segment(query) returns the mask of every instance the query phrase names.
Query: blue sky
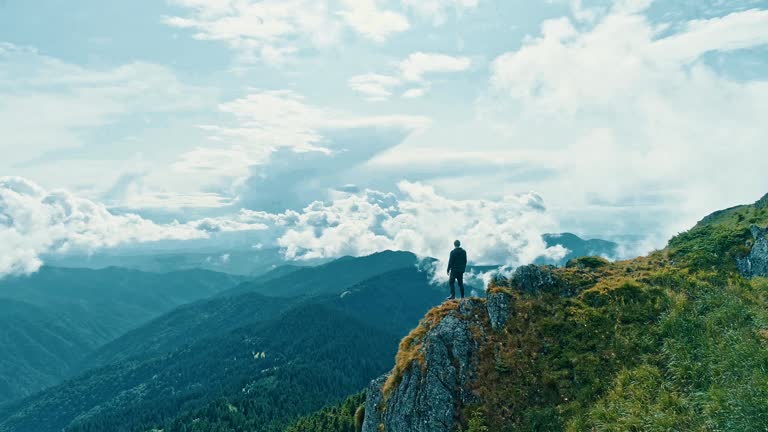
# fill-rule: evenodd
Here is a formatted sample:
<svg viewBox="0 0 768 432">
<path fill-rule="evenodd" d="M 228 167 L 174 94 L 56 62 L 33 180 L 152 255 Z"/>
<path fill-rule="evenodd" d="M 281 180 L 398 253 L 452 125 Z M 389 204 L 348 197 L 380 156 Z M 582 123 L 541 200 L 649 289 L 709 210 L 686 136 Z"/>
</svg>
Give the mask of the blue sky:
<svg viewBox="0 0 768 432">
<path fill-rule="evenodd" d="M 257 242 L 280 246 L 295 258 L 366 253 L 383 248 L 408 248 L 424 254 L 440 254 L 453 237 L 466 238 L 482 260 L 519 263 L 547 251 L 537 237 L 543 231 L 566 231 L 608 237 L 635 235 L 645 239 L 629 254 L 663 246 L 664 240 L 713 210 L 755 200 L 768 191 L 764 162 L 768 157 L 768 0 L 603 0 L 599 1 L 439 0 L 141 0 L 129 2 L 0 0 L 0 173 L 0 233 L 9 251 L 0 273 L 34 270 L 42 253 L 87 250 L 160 240 L 210 238 L 221 232 L 237 232 Z"/>
</svg>

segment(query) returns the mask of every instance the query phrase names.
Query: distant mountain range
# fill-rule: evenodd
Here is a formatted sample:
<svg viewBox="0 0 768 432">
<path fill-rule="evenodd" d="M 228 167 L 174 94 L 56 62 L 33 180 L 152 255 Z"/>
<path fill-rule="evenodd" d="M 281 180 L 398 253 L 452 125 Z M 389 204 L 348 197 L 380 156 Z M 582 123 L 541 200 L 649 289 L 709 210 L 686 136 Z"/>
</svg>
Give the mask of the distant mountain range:
<svg viewBox="0 0 768 432">
<path fill-rule="evenodd" d="M 251 277 L 255 277 L 288 263 L 278 248 L 266 248 L 262 249 L 226 249 L 202 251 L 105 251 L 87 255 L 53 255 L 45 257 L 45 262 L 52 266 L 74 268 L 90 268 L 99 269 L 109 267 L 121 267 L 150 272 L 164 272 L 197 269 L 202 269 Z M 326 259 L 292 262 L 289 264 L 305 266 L 321 264 L 330 260 Z"/>
<path fill-rule="evenodd" d="M 562 233 L 558 234 L 546 234 L 542 235 L 547 247 L 561 246 L 568 249 L 568 253 L 560 260 L 550 260 L 543 258 L 536 260 L 536 264 L 544 264 L 563 265 L 572 259 L 583 256 L 599 256 L 612 259 L 616 258 L 618 253 L 619 245 L 615 242 L 599 239 L 590 239 L 586 240 L 572 233 Z"/>
<path fill-rule="evenodd" d="M 53 255 L 45 257 L 45 262 L 54 267 L 103 269 L 109 267 L 117 267 L 133 269 L 149 272 L 165 272 L 198 269 L 202 269 L 251 277 L 260 277 L 264 274 L 278 268 L 290 268 L 314 266 L 333 261 L 329 259 L 318 259 L 302 261 L 286 261 L 279 248 L 247 249 L 241 248 L 207 250 L 203 251 L 165 251 L 149 250 L 144 252 L 135 250 L 123 251 L 104 251 L 86 255 Z M 561 245 L 570 251 L 564 259 L 545 262 L 551 264 L 564 265 L 568 260 L 579 256 L 594 255 L 614 258 L 618 250 L 618 244 L 607 240 L 595 239 L 585 240 L 572 233 L 542 235 L 548 247 Z"/>
</svg>

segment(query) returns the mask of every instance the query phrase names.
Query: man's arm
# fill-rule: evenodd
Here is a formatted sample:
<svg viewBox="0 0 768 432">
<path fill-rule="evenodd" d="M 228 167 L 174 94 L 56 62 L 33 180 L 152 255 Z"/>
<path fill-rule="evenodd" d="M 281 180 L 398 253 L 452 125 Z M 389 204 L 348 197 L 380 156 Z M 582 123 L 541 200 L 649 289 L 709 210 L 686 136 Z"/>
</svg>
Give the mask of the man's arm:
<svg viewBox="0 0 768 432">
<path fill-rule="evenodd" d="M 449 274 L 452 267 L 454 259 L 454 255 L 455 255 L 452 251 L 450 254 L 448 266 L 447 271 Z"/>
</svg>

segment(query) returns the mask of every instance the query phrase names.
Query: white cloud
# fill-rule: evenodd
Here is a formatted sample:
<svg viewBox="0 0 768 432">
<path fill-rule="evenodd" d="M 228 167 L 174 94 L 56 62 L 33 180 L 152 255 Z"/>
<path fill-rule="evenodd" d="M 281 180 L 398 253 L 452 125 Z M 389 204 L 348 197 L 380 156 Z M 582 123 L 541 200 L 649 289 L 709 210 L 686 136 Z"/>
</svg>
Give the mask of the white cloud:
<svg viewBox="0 0 768 432">
<path fill-rule="evenodd" d="M 96 248 L 113 246 L 127 242 L 150 241 L 169 239 L 189 239 L 205 237 L 203 233 L 189 226 L 177 224 L 159 225 L 135 215 L 113 215 L 104 206 L 88 200 L 76 197 L 65 191 L 47 191 L 24 179 L 15 177 L 1 177 L 0 182 L 0 276 L 11 273 L 29 273 L 37 270 L 42 263 L 38 255 L 48 252 L 64 252 L 74 249 L 92 250 Z"/>
<path fill-rule="evenodd" d="M 103 126 L 129 115 L 139 113 L 149 117 L 153 114 L 196 110 L 215 101 L 215 92 L 209 89 L 186 85 L 179 80 L 171 70 L 155 64 L 136 62 L 110 68 L 98 69 L 86 68 L 43 55 L 33 49 L 0 43 L 0 134 L 3 138 L 0 144 L 4 157 L 0 165 L 24 162 L 50 150 L 77 147 L 82 144 L 81 132 L 85 129 Z"/>
<path fill-rule="evenodd" d="M 42 54 L 35 49 L 0 43 L 0 130 L 1 174 L 33 178 L 40 184 L 77 190 L 80 196 L 131 206 L 127 201 L 149 202 L 151 196 L 169 203 L 182 200 L 189 201 L 198 191 L 188 177 L 179 187 L 169 187 L 174 180 L 168 176 L 167 161 L 157 154 L 172 153 L 171 147 L 183 146 L 188 125 L 180 125 L 181 119 L 216 105 L 217 90 L 185 84 L 168 68 L 150 63 L 136 62 L 110 67 L 84 67 Z M 143 160 L 142 153 L 147 149 L 153 149 L 152 160 Z M 126 180 L 135 170 L 144 173 L 127 184 Z M 212 205 L 215 197 L 199 195 L 200 200 Z M 152 122 L 163 120 L 163 128 L 158 128 Z M 170 135 L 178 141 L 166 141 Z M 114 188 L 122 182 L 121 191 Z M 152 145 L 159 142 L 162 147 Z"/>
<path fill-rule="evenodd" d="M 723 17 L 704 20 L 689 21 L 681 32 L 669 37 L 657 41 L 652 48 L 655 57 L 677 64 L 695 61 L 707 52 L 716 51 L 731 51 L 768 44 L 768 10 L 750 10 L 745 12 L 735 13 Z"/>
<path fill-rule="evenodd" d="M 388 99 L 392 94 L 393 87 L 400 85 L 401 81 L 396 77 L 388 75 L 374 74 L 370 73 L 356 76 L 349 79 L 349 84 L 350 88 L 364 95 L 368 101 L 379 101 Z"/>
<path fill-rule="evenodd" d="M 349 26 L 357 32 L 377 42 L 381 42 L 385 40 L 392 34 L 402 32 L 409 29 L 409 22 L 405 16 L 396 12 L 380 9 L 376 0 L 343 0 L 346 9 L 339 13 L 344 19 Z"/>
<path fill-rule="evenodd" d="M 428 92 L 429 88 L 430 87 L 427 86 L 423 87 L 411 88 L 402 93 L 402 97 L 408 99 L 418 98 L 423 96 Z"/>
<path fill-rule="evenodd" d="M 115 214 L 102 204 L 76 196 L 65 190 L 46 190 L 29 180 L 18 177 L 0 177 L 0 277 L 10 274 L 23 274 L 36 271 L 42 264 L 40 255 L 48 253 L 65 253 L 73 251 L 88 252 L 130 243 L 151 242 L 163 240 L 187 240 L 208 238 L 209 234 L 219 232 L 263 230 L 276 221 L 276 216 L 261 213 L 244 211 L 225 218 L 208 218 L 185 223 L 158 224 L 135 214 Z"/>
<path fill-rule="evenodd" d="M 193 34 L 196 39 L 222 41 L 241 54 L 244 61 L 251 61 L 258 57 L 265 61 L 284 61 L 286 54 L 296 51 L 304 45 L 319 47 L 328 46 L 337 42 L 340 36 L 341 26 L 339 21 L 329 9 L 329 1 L 291 0 L 171 0 L 188 10 L 188 16 L 177 16 L 165 17 L 164 22 L 169 26 L 197 31 Z"/>
<path fill-rule="evenodd" d="M 284 63 L 292 54 L 311 47 L 315 49 L 329 47 L 338 43 L 345 28 L 349 28 L 362 36 L 377 42 L 382 42 L 392 35 L 407 30 L 410 24 L 405 16 L 392 10 L 381 9 L 378 0 L 271 0 L 171 0 L 176 4 L 186 8 L 187 15 L 166 17 L 164 21 L 168 26 L 195 31 L 192 37 L 202 40 L 222 41 L 239 53 L 242 61 L 251 62 L 259 58 L 267 63 L 276 64 Z"/>
<path fill-rule="evenodd" d="M 452 9 L 458 15 L 464 11 L 476 8 L 479 4 L 479 0 L 402 0 L 402 4 L 407 8 L 411 9 L 418 14 L 426 18 L 431 19 L 434 25 L 440 25 L 445 22 L 447 13 Z"/>
<path fill-rule="evenodd" d="M 466 70 L 471 66 L 471 60 L 467 57 L 460 57 L 437 53 L 414 52 L 401 62 L 399 66 L 402 77 L 407 80 L 412 81 L 422 81 L 425 74 L 458 72 Z"/>
<path fill-rule="evenodd" d="M 35 272 L 42 264 L 41 255 L 91 251 L 134 243 L 176 240 L 208 239 L 211 235 L 224 232 L 259 231 L 267 242 L 281 247 L 287 259 L 335 258 L 344 255 L 363 255 L 387 249 L 409 250 L 424 256 L 442 257 L 454 239 L 459 237 L 470 252 L 471 260 L 476 263 L 517 265 L 530 262 L 538 256 L 554 256 L 563 252 L 556 248 L 546 248 L 540 234 L 552 231 L 555 224 L 544 208 L 542 199 L 534 193 L 506 197 L 499 201 L 449 199 L 438 194 L 430 187 L 419 183 L 400 182 L 397 193 L 384 193 L 372 190 L 355 193 L 338 192 L 336 199 L 327 202 L 315 201 L 301 210 L 273 213 L 243 209 L 231 215 L 199 219 L 184 223 L 159 224 L 134 214 L 115 214 L 99 203 L 76 196 L 64 190 L 48 191 L 22 177 L 2 177 L 0 182 L 0 276 Z"/>
<path fill-rule="evenodd" d="M 379 115 L 369 116 L 326 108 L 308 103 L 302 96 L 292 91 L 256 91 L 244 97 L 220 105 L 220 111 L 229 114 L 230 120 L 227 124 L 202 126 L 210 137 L 210 144 L 184 153 L 171 167 L 172 171 L 195 178 L 205 177 L 211 185 L 226 192 L 235 204 L 256 209 L 283 210 L 287 208 L 299 208 L 312 200 L 325 197 L 329 190 L 349 182 L 340 178 L 349 170 L 388 148 L 399 144 L 410 136 L 427 128 L 431 122 L 425 117 L 401 115 Z"/>
<path fill-rule="evenodd" d="M 194 193 L 164 192 L 158 192 L 141 190 L 112 202 L 116 208 L 139 210 L 155 209 L 170 210 L 215 208 L 231 206 L 233 203 L 232 199 L 217 193 L 208 193 L 204 192 Z"/>
<path fill-rule="evenodd" d="M 234 126 L 207 125 L 202 127 L 210 133 L 211 141 L 222 143 L 217 146 L 199 148 L 183 154 L 173 168 L 182 172 L 218 173 L 223 176 L 241 177 L 249 172 L 249 167 L 268 163 L 274 151 L 285 147 L 296 153 L 316 152 L 328 155 L 346 149 L 332 149 L 325 136 L 326 132 L 332 130 L 349 130 L 361 128 L 393 128 L 414 131 L 424 129 L 431 123 L 425 117 L 393 115 L 377 116 L 361 116 L 308 104 L 302 96 L 289 90 L 255 92 L 244 97 L 220 105 L 220 110 L 231 115 L 234 120 Z"/>
<path fill-rule="evenodd" d="M 395 75 L 367 74 L 354 76 L 349 81 L 350 88 L 366 96 L 369 101 L 389 100 L 395 88 L 404 86 L 410 83 L 418 83 L 418 87 L 410 87 L 401 94 L 403 98 L 416 98 L 424 96 L 429 90 L 432 83 L 425 78 L 429 75 L 451 73 L 465 71 L 471 67 L 472 63 L 470 58 L 437 53 L 414 52 L 399 63 Z"/>
<path fill-rule="evenodd" d="M 670 34 L 670 25 L 652 25 L 642 13 L 649 1 L 622 1 L 604 15 L 596 14 L 594 25 L 578 28 L 567 18 L 545 21 L 540 36 L 528 38 L 521 48 L 499 56 L 494 62 L 490 93 L 479 102 L 481 116 L 495 123 L 522 164 L 552 168 L 558 176 L 529 184 L 558 206 L 564 217 L 594 217 L 602 211 L 621 215 L 605 225 L 618 226 L 625 217 L 623 232 L 643 231 L 651 219 L 657 218 L 652 229 L 664 230 L 662 238 L 686 228 L 709 211 L 756 199 L 768 189 L 768 181 L 759 164 L 747 161 L 768 160 L 768 129 L 761 127 L 768 115 L 768 80 L 734 80 L 707 63 L 702 54 L 713 52 L 723 53 L 768 44 L 768 10 L 750 10 L 707 20 L 698 20 L 674 26 L 678 30 Z"/>
<path fill-rule="evenodd" d="M 288 258 L 306 259 L 322 257 L 337 257 L 345 255 L 363 255 L 386 249 L 409 250 L 423 256 L 442 257 L 458 237 L 469 252 L 472 261 L 479 264 L 500 264 L 517 265 L 531 262 L 538 256 L 562 253 L 559 249 L 547 249 L 540 235 L 552 230 L 556 225 L 546 212 L 541 197 L 534 193 L 506 197 L 499 201 L 449 199 L 438 194 L 431 187 L 418 183 L 400 182 L 398 194 L 379 192 L 368 190 L 363 193 L 340 198 L 328 203 L 315 202 L 299 212 L 283 215 L 286 230 L 277 240 Z"/>
</svg>

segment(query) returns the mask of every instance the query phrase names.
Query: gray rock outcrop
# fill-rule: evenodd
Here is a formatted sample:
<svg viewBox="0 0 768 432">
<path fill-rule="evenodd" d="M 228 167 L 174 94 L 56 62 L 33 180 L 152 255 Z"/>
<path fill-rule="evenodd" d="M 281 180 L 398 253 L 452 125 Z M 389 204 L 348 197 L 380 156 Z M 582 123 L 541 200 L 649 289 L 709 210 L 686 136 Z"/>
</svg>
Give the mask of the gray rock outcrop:
<svg viewBox="0 0 768 432">
<path fill-rule="evenodd" d="M 739 259 L 737 263 L 740 273 L 746 277 L 753 277 L 757 276 L 768 277 L 768 228 L 763 229 L 753 224 L 750 229 L 753 239 L 751 251 L 745 258 Z"/>
<path fill-rule="evenodd" d="M 509 317 L 513 298 L 509 293 L 502 291 L 496 291 L 492 292 L 489 292 L 486 297 L 486 307 L 492 329 L 498 331 L 504 328 Z"/>
<path fill-rule="evenodd" d="M 380 409 L 382 408 L 382 404 L 383 398 L 382 389 L 389 375 L 389 373 L 372 381 L 368 386 L 366 400 L 364 405 L 365 413 L 362 429 L 362 431 L 379 432 L 379 426 L 382 422 Z"/>
<path fill-rule="evenodd" d="M 385 381 L 382 377 L 371 383 L 367 397 L 363 432 L 440 432 L 453 431 L 459 422 L 462 408 L 478 401 L 471 389 L 477 373 L 477 354 L 485 332 L 486 310 L 482 301 L 463 301 L 457 308 L 449 313 L 424 335 L 419 349 L 423 355 L 423 365 L 416 359 L 402 371 L 399 381 L 387 396 L 381 392 Z"/>
<path fill-rule="evenodd" d="M 535 295 L 540 295 L 543 293 L 558 293 L 562 290 L 562 285 L 557 277 L 554 275 L 553 268 L 549 266 L 540 266 L 532 264 L 518 267 L 514 272 L 510 280 L 511 286 L 525 293 Z"/>
<path fill-rule="evenodd" d="M 539 296 L 545 293 L 557 295 L 565 297 L 573 297 L 579 294 L 581 288 L 572 284 L 569 284 L 559 279 L 554 272 L 555 268 L 551 266 L 532 265 L 520 266 L 515 270 L 509 281 L 510 287 L 527 294 Z"/>
</svg>

